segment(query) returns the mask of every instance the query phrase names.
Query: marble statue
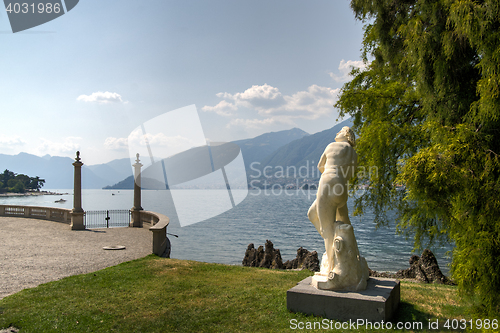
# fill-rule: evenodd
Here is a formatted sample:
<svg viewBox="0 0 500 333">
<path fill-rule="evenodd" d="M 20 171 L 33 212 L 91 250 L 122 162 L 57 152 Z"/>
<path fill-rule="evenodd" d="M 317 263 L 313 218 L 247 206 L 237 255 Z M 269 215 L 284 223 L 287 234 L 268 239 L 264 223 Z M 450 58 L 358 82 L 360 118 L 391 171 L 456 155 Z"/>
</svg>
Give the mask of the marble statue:
<svg viewBox="0 0 500 333">
<path fill-rule="evenodd" d="M 322 258 L 321 269 L 313 278 L 313 284 L 317 289 L 340 290 L 365 290 L 368 278 L 368 267 L 365 259 L 360 257 L 353 229 L 349 220 L 347 204 L 348 194 L 348 180 L 355 175 L 357 164 L 357 155 L 354 149 L 355 143 L 355 136 L 351 129 L 346 126 L 336 135 L 335 142 L 330 143 L 326 148 L 318 164 L 318 168 L 321 173 L 316 199 L 311 206 L 308 212 L 308 217 L 324 240 L 325 252 Z"/>
</svg>

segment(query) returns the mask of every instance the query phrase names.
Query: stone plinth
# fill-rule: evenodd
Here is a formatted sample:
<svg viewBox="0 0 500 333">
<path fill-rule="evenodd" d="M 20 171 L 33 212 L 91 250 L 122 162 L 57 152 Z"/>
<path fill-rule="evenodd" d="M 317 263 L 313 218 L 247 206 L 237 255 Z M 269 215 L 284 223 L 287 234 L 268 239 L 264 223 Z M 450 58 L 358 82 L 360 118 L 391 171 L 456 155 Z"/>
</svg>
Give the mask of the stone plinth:
<svg viewBox="0 0 500 333">
<path fill-rule="evenodd" d="M 138 227 L 142 228 L 143 227 L 143 223 L 141 217 L 141 212 L 143 212 L 143 209 L 136 209 L 134 206 L 131 210 L 131 215 L 132 219 L 131 220 L 130 227 Z"/>
<path fill-rule="evenodd" d="M 287 291 L 287 307 L 289 311 L 321 316 L 332 320 L 343 321 L 362 319 L 367 321 L 374 322 L 388 321 L 392 318 L 397 308 L 400 301 L 400 285 L 399 281 L 394 279 L 376 278 L 371 277 L 368 281 L 366 290 L 356 292 L 344 291 L 317 290 L 311 283 L 313 277 L 308 277 L 300 282 L 294 287 Z"/>
<path fill-rule="evenodd" d="M 70 223 L 71 230 L 83 230 L 85 229 L 84 220 L 84 211 L 77 211 L 73 209 L 70 214 L 71 214 L 71 225 Z"/>
</svg>

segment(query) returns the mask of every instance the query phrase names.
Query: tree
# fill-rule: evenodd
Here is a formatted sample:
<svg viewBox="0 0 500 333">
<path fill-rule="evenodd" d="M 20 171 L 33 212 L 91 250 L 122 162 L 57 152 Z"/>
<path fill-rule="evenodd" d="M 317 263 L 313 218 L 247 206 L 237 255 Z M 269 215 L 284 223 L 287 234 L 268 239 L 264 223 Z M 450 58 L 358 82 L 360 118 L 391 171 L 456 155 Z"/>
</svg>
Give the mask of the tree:
<svg viewBox="0 0 500 333">
<path fill-rule="evenodd" d="M 8 190 L 15 193 L 24 193 L 25 191 L 25 187 L 22 181 L 19 180 L 14 178 L 15 179 L 11 179 L 7 182 Z"/>
<path fill-rule="evenodd" d="M 30 182 L 31 181 L 29 176 L 22 174 L 17 174 L 14 179 L 18 182 L 22 183 L 23 187 L 26 188 L 29 186 Z"/>
<path fill-rule="evenodd" d="M 5 185 L 11 179 L 15 177 L 15 173 L 10 171 L 6 169 L 5 169 L 3 173 L 1 174 L 0 175 L 0 179 Z"/>
<path fill-rule="evenodd" d="M 35 176 L 37 177 L 30 177 L 30 181 L 28 186 L 27 187 L 32 190 L 39 191 L 43 186 L 45 182 L 45 180 L 44 179 L 40 179 L 39 176 Z"/>
<path fill-rule="evenodd" d="M 26 175 L 22 174 L 16 174 L 13 172 L 6 169 L 0 176 L 0 192 L 10 191 L 20 193 L 24 193 L 26 189 L 39 191 L 43 186 L 46 180 L 38 178 L 39 176 L 34 177 L 30 177 Z"/>
<path fill-rule="evenodd" d="M 12 188 L 12 192 L 17 193 L 24 193 L 25 191 L 25 187 L 23 183 L 19 181 L 17 181 Z"/>
<path fill-rule="evenodd" d="M 368 207 L 372 207 L 379 225 L 388 223 L 387 211 L 397 211 L 398 229 L 408 235 L 413 235 L 416 249 L 437 241 L 454 243 L 451 271 L 459 289 L 471 295 L 478 295 L 477 301 L 486 311 L 498 313 L 500 305 L 500 144 L 499 136 L 500 124 L 500 2 L 493 0 L 477 1 L 463 0 L 351 0 L 351 6 L 357 19 L 365 21 L 362 57 L 367 65 L 366 70 L 352 69 L 353 80 L 344 85 L 337 103 L 341 115 L 351 115 L 354 120 L 354 129 L 359 135 L 357 146 L 361 166 L 377 167 L 378 172 L 358 175 L 354 182 L 369 183 L 371 190 L 356 201 L 356 214 Z M 406 191 L 397 191 L 396 184 L 405 185 Z"/>
</svg>

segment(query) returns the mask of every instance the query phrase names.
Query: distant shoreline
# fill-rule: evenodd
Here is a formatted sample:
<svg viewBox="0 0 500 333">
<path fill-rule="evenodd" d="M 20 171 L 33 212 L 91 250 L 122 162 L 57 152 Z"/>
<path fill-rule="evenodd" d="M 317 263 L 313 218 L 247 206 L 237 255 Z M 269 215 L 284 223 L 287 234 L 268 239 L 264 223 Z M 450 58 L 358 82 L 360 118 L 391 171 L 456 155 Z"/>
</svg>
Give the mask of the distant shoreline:
<svg viewBox="0 0 500 333">
<path fill-rule="evenodd" d="M 70 193 L 62 193 L 43 191 L 38 191 L 40 192 L 36 192 L 16 193 L 0 193 L 0 197 L 13 197 L 30 196 L 49 195 L 66 195 Z"/>
</svg>

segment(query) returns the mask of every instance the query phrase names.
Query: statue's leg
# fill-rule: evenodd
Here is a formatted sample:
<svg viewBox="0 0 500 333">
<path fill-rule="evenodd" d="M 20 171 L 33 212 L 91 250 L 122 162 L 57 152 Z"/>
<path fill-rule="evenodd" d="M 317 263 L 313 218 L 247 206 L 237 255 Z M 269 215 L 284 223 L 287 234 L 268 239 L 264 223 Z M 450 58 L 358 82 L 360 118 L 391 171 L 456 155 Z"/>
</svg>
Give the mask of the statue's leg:
<svg viewBox="0 0 500 333">
<path fill-rule="evenodd" d="M 349 219 L 347 203 L 348 197 L 348 192 L 345 180 L 338 183 L 334 188 L 334 199 L 333 199 L 337 206 L 337 221 L 341 221 L 347 224 L 351 224 Z M 339 185 L 344 184 L 341 186 Z"/>
<path fill-rule="evenodd" d="M 335 226 L 337 206 L 328 194 L 329 193 L 324 193 L 317 198 L 318 214 L 319 219 L 322 232 L 322 237 L 324 238 L 325 248 L 327 254 L 328 260 L 328 271 L 332 271 L 334 264 L 333 258 L 334 251 L 333 247 L 334 243 L 335 233 Z"/>
<path fill-rule="evenodd" d="M 311 206 L 308 211 L 308 217 L 309 219 L 315 227 L 316 229 L 320 234 L 322 237 L 322 234 L 319 217 L 318 218 L 317 204 L 317 200 L 315 200 Z"/>
<path fill-rule="evenodd" d="M 348 213 L 347 203 L 346 203 L 342 206 L 339 205 L 337 209 L 337 220 L 342 221 L 342 222 L 347 224 L 351 224 Z"/>
<path fill-rule="evenodd" d="M 323 229 L 324 231 L 324 242 L 328 260 L 328 268 L 327 272 L 329 272 L 333 270 L 335 264 L 334 259 L 334 246 L 335 232 L 335 228 L 336 224 L 334 223 L 328 223 L 328 225 Z"/>
</svg>

